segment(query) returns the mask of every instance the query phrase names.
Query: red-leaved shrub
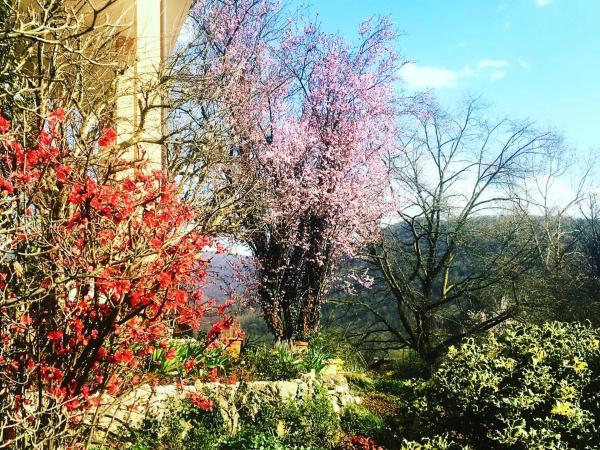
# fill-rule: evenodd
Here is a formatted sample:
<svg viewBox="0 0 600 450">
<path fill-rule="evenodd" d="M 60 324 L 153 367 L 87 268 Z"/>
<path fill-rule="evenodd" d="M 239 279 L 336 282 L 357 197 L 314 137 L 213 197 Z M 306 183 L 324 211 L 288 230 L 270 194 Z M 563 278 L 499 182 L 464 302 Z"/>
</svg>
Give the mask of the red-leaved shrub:
<svg viewBox="0 0 600 450">
<path fill-rule="evenodd" d="M 58 109 L 48 116 L 39 135 L 32 137 L 12 133 L 7 119 L 0 120 L 0 357 L 0 447 L 20 446 L 30 448 L 72 434 L 73 426 L 80 422 L 109 396 L 118 396 L 134 383 L 143 381 L 149 355 L 171 335 L 174 327 L 199 328 L 208 310 L 217 309 L 213 302 L 204 301 L 199 290 L 205 280 L 205 263 L 200 256 L 212 240 L 194 231 L 194 209 L 178 199 L 177 186 L 159 171 L 152 172 L 118 157 L 117 135 L 113 129 L 103 129 L 93 150 L 84 151 L 68 140 L 64 111 Z M 231 321 L 220 310 L 221 316 L 210 332 L 210 346 Z"/>
</svg>

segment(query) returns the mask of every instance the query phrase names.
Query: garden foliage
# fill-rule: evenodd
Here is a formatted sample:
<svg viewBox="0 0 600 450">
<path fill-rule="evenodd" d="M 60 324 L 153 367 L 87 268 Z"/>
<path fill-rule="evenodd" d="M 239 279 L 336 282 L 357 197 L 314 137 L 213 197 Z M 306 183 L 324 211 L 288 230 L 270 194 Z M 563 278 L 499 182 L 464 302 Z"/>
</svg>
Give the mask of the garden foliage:
<svg viewBox="0 0 600 450">
<path fill-rule="evenodd" d="M 311 344 L 306 352 L 300 352 L 286 345 L 282 344 L 272 348 L 262 346 L 255 349 L 250 349 L 244 356 L 242 363 L 244 370 L 249 371 L 253 378 L 263 380 L 287 380 L 299 378 L 301 374 L 313 372 L 317 374 L 321 372 L 325 366 L 327 360 L 333 356 L 318 344 Z"/>
<path fill-rule="evenodd" d="M 452 347 L 430 380 L 424 383 L 410 382 L 417 394 L 410 406 L 410 413 L 419 417 L 416 427 L 423 437 L 447 433 L 455 440 L 479 449 L 591 449 L 600 446 L 600 332 L 583 324 L 566 324 L 554 322 L 539 326 L 529 325 L 512 325 L 499 335 L 491 333 L 481 340 L 469 339 L 458 347 Z"/>
<path fill-rule="evenodd" d="M 198 329 L 207 313 L 214 311 L 215 322 L 202 345 L 207 348 L 217 346 L 220 332 L 231 326 L 231 320 L 199 291 L 205 276 L 205 264 L 200 256 L 212 240 L 194 230 L 193 209 L 178 200 L 176 187 L 159 172 L 149 172 L 118 157 L 115 130 L 105 128 L 97 140 L 98 150 L 87 154 L 64 137 L 69 130 L 64 110 L 58 109 L 49 114 L 38 136 L 21 136 L 12 132 L 8 121 L 0 115 L 0 225 L 2 253 L 0 260 L 0 407 L 0 440 L 28 448 L 50 442 L 61 443 L 63 431 L 76 429 L 85 416 L 100 407 L 107 397 L 116 397 L 144 379 L 149 370 L 148 361 L 160 349 L 166 361 L 176 358 L 176 351 L 168 342 L 174 328 Z"/>
<path fill-rule="evenodd" d="M 189 399 L 170 406 L 160 420 L 154 419 L 147 419 L 140 428 L 128 434 L 124 432 L 122 436 L 128 436 L 132 447 L 137 450 L 246 450 L 254 449 L 275 450 L 316 450 L 333 448 L 341 436 L 339 418 L 335 413 L 325 390 L 316 390 L 313 394 L 300 401 L 281 401 L 271 402 L 257 395 L 251 396 L 244 408 L 240 408 L 239 431 L 232 435 L 224 424 L 221 412 L 216 409 L 197 408 Z"/>
</svg>

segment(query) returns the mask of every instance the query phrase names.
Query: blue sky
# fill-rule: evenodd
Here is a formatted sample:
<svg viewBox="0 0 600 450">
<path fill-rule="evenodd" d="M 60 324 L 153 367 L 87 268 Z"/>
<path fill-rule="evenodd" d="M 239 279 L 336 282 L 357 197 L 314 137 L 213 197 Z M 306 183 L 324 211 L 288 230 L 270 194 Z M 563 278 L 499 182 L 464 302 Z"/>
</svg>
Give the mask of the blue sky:
<svg viewBox="0 0 600 450">
<path fill-rule="evenodd" d="M 418 90 L 431 88 L 443 103 L 451 106 L 467 94 L 480 95 L 494 106 L 495 113 L 512 117 L 534 119 L 540 126 L 556 128 L 583 155 L 594 149 L 600 149 L 600 0 L 313 0 L 309 2 L 311 13 L 317 13 L 325 30 L 354 37 L 360 21 L 367 16 L 389 15 L 403 35 L 399 41 L 399 49 L 404 57 L 414 63 L 404 69 L 405 88 Z"/>
</svg>

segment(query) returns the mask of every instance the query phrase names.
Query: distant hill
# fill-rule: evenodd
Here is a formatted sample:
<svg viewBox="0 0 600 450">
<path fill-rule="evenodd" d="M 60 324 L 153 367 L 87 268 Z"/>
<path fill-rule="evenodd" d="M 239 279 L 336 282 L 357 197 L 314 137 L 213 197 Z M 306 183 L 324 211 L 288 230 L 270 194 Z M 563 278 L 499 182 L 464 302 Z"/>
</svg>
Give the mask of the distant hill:
<svg viewBox="0 0 600 450">
<path fill-rule="evenodd" d="M 237 299 L 244 296 L 254 283 L 256 268 L 254 263 L 252 257 L 224 253 L 220 254 L 216 253 L 210 253 L 204 256 L 208 262 L 206 283 L 201 288 L 204 294 L 205 298 L 214 298 L 219 304 L 231 298 Z"/>
</svg>

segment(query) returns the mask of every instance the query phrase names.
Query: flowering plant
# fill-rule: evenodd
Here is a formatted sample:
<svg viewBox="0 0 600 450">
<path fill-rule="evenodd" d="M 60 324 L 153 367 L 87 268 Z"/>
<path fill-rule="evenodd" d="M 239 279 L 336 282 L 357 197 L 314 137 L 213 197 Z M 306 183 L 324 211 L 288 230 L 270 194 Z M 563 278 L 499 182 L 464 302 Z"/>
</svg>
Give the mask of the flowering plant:
<svg viewBox="0 0 600 450">
<path fill-rule="evenodd" d="M 261 210 L 247 218 L 247 241 L 258 263 L 260 280 L 257 292 L 265 319 L 275 337 L 281 340 L 306 339 L 318 325 L 323 297 L 332 280 L 333 269 L 342 258 L 354 256 L 363 245 L 377 236 L 381 220 L 389 208 L 388 175 L 385 161 L 394 144 L 398 106 L 395 90 L 399 60 L 394 48 L 395 31 L 388 18 L 364 21 L 359 29 L 358 45 L 352 46 L 339 37 L 325 33 L 314 23 L 290 20 L 280 34 L 271 27 L 278 22 L 279 4 L 272 0 L 222 1 L 218 15 L 198 18 L 216 50 L 227 54 L 213 69 L 220 75 L 229 73 L 228 88 L 223 90 L 222 101 L 234 134 L 237 169 L 227 177 L 242 190 L 251 180 L 259 186 L 254 202 Z"/>
<path fill-rule="evenodd" d="M 164 347 L 174 328 L 198 329 L 207 312 L 218 309 L 213 301 L 204 300 L 200 289 L 205 278 L 205 264 L 200 255 L 211 243 L 211 239 L 195 231 L 193 208 L 178 199 L 176 186 L 159 171 L 150 172 L 119 157 L 115 130 L 102 129 L 95 149 L 86 152 L 69 146 L 69 139 L 64 138 L 65 112 L 58 108 L 47 116 L 43 128 L 36 137 L 20 136 L 11 132 L 7 119 L 0 119 L 0 291 L 0 442 L 25 446 L 58 440 L 84 418 L 84 412 L 98 408 L 107 396 L 116 396 L 143 379 L 149 358 L 158 346 Z M 205 345 L 215 345 L 230 319 L 223 310 Z"/>
</svg>

